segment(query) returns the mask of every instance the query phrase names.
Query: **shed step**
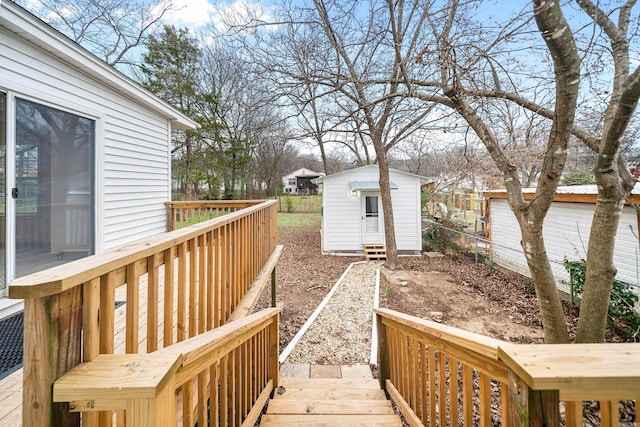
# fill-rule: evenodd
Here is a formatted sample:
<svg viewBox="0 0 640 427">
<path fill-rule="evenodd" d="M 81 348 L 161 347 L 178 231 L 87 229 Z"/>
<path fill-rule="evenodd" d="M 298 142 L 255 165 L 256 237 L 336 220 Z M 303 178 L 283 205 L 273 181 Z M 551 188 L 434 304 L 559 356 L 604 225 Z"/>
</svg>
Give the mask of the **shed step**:
<svg viewBox="0 0 640 427">
<path fill-rule="evenodd" d="M 366 244 L 362 246 L 366 260 L 386 260 L 386 250 L 384 244 Z"/>
</svg>

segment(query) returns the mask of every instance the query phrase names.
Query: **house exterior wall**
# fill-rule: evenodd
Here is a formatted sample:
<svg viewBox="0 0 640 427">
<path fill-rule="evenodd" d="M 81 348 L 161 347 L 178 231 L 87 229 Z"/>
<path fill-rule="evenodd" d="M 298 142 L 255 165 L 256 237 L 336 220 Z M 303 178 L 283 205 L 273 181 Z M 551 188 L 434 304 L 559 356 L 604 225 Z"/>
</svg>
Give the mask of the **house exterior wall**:
<svg viewBox="0 0 640 427">
<path fill-rule="evenodd" d="M 284 186 L 283 191 L 286 195 L 287 194 L 297 195 L 297 176 L 306 175 L 323 175 L 316 172 L 306 168 L 300 168 L 283 177 L 282 180 Z"/>
<path fill-rule="evenodd" d="M 166 215 L 163 203 L 170 199 L 170 154 L 169 150 L 170 126 L 168 119 L 142 105 L 114 91 L 98 81 L 3 28 L 0 28 L 0 90 L 6 90 L 8 95 L 18 97 L 91 118 L 96 122 L 95 142 L 96 248 L 98 252 L 166 231 Z"/>
<path fill-rule="evenodd" d="M 352 195 L 349 183 L 355 181 L 379 181 L 379 169 L 373 165 L 360 168 L 325 177 L 323 181 L 323 216 L 322 220 L 323 252 L 330 253 L 345 253 L 362 252 L 362 234 L 361 199 L 363 195 L 379 194 L 379 192 L 363 191 L 357 196 Z M 395 171 L 390 171 L 390 180 L 398 185 L 398 189 L 391 190 L 397 246 L 400 253 L 413 254 L 420 253 L 422 246 L 421 242 L 420 191 L 420 178 Z"/>
<path fill-rule="evenodd" d="M 588 245 L 591 223 L 595 205 L 590 203 L 553 202 L 545 220 L 543 232 L 547 251 L 560 290 L 570 292 L 569 287 L 560 281 L 569 281 L 569 276 L 562 264 L 564 259 L 573 260 L 585 259 Z M 498 264 L 525 275 L 531 276 L 520 244 L 521 236 L 520 229 L 507 201 L 503 199 L 491 199 L 490 207 L 491 234 L 493 261 Z M 640 274 L 640 249 L 638 239 L 638 221 L 635 210 L 629 206 L 625 206 L 618 227 L 614 257 L 614 262 L 618 271 L 616 279 L 637 285 Z"/>
</svg>

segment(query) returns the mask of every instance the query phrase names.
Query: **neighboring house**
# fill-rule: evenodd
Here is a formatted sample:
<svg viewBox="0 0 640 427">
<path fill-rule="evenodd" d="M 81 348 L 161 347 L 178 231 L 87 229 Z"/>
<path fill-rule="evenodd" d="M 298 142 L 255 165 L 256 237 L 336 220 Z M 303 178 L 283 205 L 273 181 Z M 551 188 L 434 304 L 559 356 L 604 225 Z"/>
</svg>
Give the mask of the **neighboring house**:
<svg viewBox="0 0 640 427">
<path fill-rule="evenodd" d="M 370 165 L 319 178 L 323 185 L 322 251 L 327 254 L 363 254 L 363 244 L 385 244 L 384 221 L 379 183 L 379 169 L 377 165 Z M 427 178 L 393 169 L 389 170 L 397 248 L 400 255 L 419 255 L 422 249 L 420 199 L 421 184 L 429 182 Z"/>
<path fill-rule="evenodd" d="M 196 123 L 28 12 L 10 1 L 1 0 L 0 8 L 0 186 L 0 310 L 6 290 L 6 283 L 17 277 L 166 231 L 166 213 L 164 203 L 171 198 L 171 159 L 170 145 L 172 129 L 194 129 Z"/>
<path fill-rule="evenodd" d="M 571 290 L 562 281 L 569 282 L 569 276 L 562 263 L 565 258 L 571 261 L 586 259 L 590 230 L 597 194 L 597 185 L 560 186 L 545 219 L 543 231 L 546 248 L 559 288 L 567 293 Z M 520 243 L 521 237 L 520 229 L 508 203 L 506 191 L 501 190 L 483 192 L 488 201 L 486 218 L 493 262 L 527 276 L 531 275 Z M 624 205 L 616 237 L 614 256 L 614 262 L 617 269 L 617 279 L 637 286 L 640 275 L 640 250 L 638 228 L 640 217 L 634 206 Z M 630 198 L 632 203 L 636 204 L 640 203 L 640 184 L 637 184 Z M 525 199 L 531 199 L 535 189 L 525 189 Z"/>
<path fill-rule="evenodd" d="M 283 191 L 285 194 L 300 195 L 313 195 L 318 194 L 318 186 L 315 182 L 316 178 L 322 177 L 326 174 L 317 172 L 304 168 L 300 168 L 283 177 L 283 181 L 284 187 Z"/>
</svg>

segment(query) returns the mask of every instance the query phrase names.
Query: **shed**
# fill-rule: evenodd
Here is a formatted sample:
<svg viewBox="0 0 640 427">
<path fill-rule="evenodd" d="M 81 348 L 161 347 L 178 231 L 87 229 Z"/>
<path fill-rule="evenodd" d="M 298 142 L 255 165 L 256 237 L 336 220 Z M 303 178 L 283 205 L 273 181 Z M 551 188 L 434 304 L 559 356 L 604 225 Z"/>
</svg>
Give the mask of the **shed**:
<svg viewBox="0 0 640 427">
<path fill-rule="evenodd" d="M 590 231 L 597 195 L 597 185 L 559 186 L 545 220 L 543 234 L 548 255 L 560 290 L 570 292 L 568 285 L 569 276 L 563 265 L 563 259 L 575 261 L 586 258 Z M 520 243 L 521 235 L 518 224 L 509 206 L 505 189 L 483 192 L 488 201 L 486 221 L 488 235 L 491 247 L 491 254 L 494 263 L 530 277 L 530 272 Z M 616 236 L 614 262 L 618 271 L 616 278 L 627 283 L 637 286 L 640 275 L 640 250 L 638 228 L 640 221 L 639 213 L 634 207 L 627 204 L 623 208 Z M 636 204 L 640 203 L 640 182 L 635 187 L 630 198 L 631 203 Z M 525 199 L 530 200 L 536 189 L 524 189 Z"/>
<path fill-rule="evenodd" d="M 59 263 L 100 252 L 166 231 L 166 209 L 163 203 L 171 199 L 171 129 L 194 129 L 194 122 L 135 82 L 11 1 L 2 0 L 0 4 L 0 176 L 1 189 L 0 238 L 0 301 L 5 294 L 6 283 L 16 277 L 47 268 Z"/>
<path fill-rule="evenodd" d="M 316 179 L 325 175 L 324 173 L 316 172 L 306 168 L 300 168 L 286 175 L 282 178 L 284 187 L 284 194 L 301 195 L 314 195 L 319 193 L 319 188 L 315 181 Z"/>
<path fill-rule="evenodd" d="M 363 254 L 363 244 L 385 244 L 384 221 L 379 183 L 379 166 L 369 165 L 319 178 L 323 186 L 322 231 L 322 251 L 326 254 Z M 429 182 L 427 178 L 390 168 L 390 178 L 395 230 L 398 253 L 404 255 L 419 255 L 422 249 L 421 228 L 421 184 Z"/>
</svg>

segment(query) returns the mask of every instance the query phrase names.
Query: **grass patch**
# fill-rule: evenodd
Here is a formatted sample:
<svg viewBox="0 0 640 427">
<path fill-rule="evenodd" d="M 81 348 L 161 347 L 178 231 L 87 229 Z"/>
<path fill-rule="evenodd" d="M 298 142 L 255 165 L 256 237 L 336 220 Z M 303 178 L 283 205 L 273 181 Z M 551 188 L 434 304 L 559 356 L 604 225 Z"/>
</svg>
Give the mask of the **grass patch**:
<svg viewBox="0 0 640 427">
<path fill-rule="evenodd" d="M 301 227 L 308 226 L 320 221 L 320 213 L 289 213 L 279 212 L 277 218 L 277 223 L 279 228 Z"/>
<path fill-rule="evenodd" d="M 322 205 L 322 195 L 310 196 L 301 196 L 283 195 L 278 198 L 278 211 L 288 213 L 319 213 Z"/>
</svg>

